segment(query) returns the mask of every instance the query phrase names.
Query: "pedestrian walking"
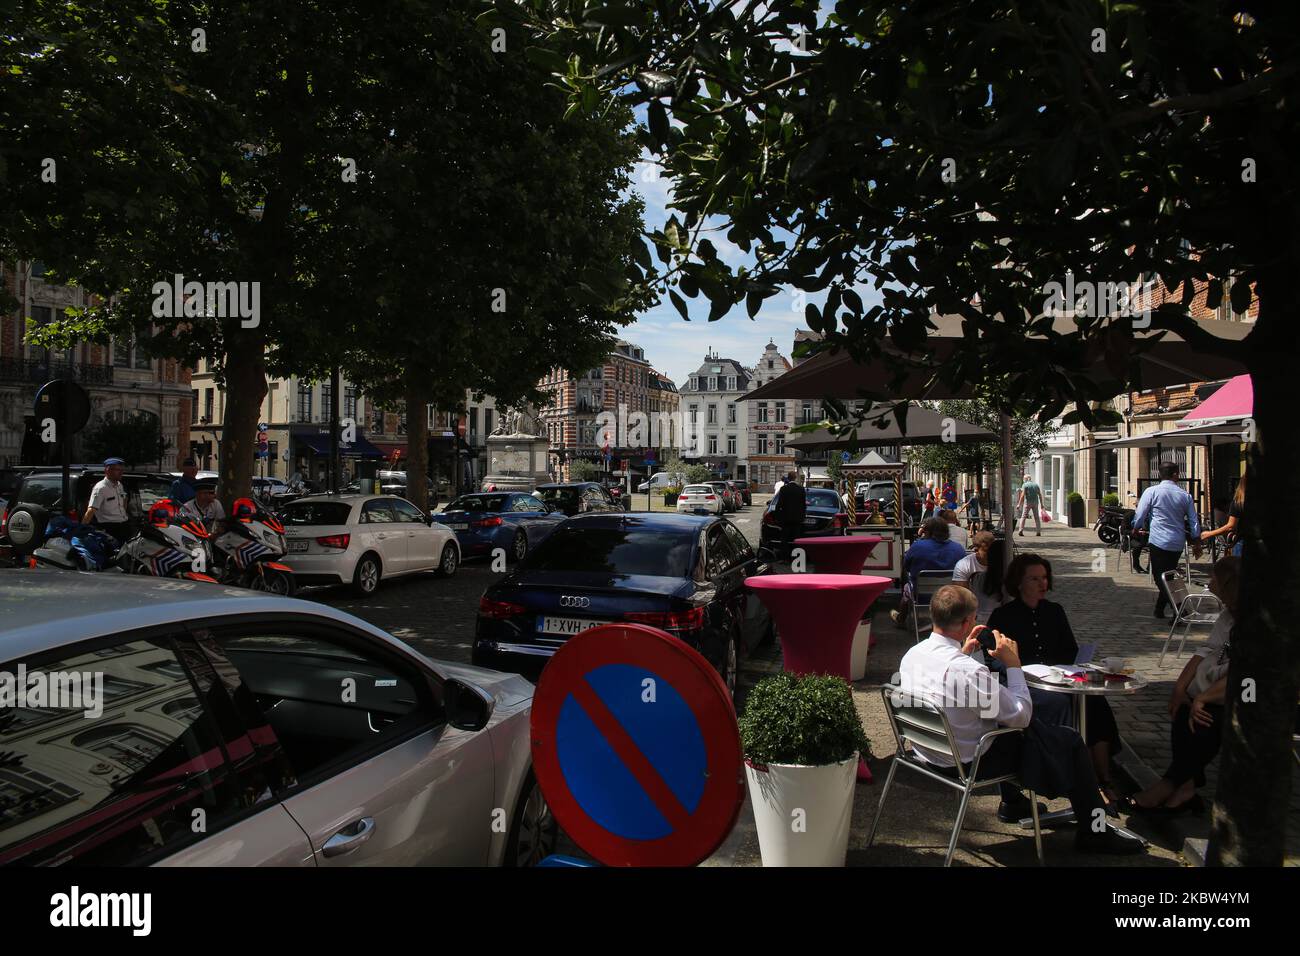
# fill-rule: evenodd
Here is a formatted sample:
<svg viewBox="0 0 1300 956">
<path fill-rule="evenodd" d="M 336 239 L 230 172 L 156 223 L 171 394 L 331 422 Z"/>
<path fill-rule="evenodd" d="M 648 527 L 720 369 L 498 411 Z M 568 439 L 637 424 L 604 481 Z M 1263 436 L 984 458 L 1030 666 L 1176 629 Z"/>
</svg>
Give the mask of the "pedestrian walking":
<svg viewBox="0 0 1300 956">
<path fill-rule="evenodd" d="M 124 470 L 124 461 L 119 458 L 109 458 L 104 461 L 105 477 L 93 486 L 88 506 L 83 516 L 83 523 L 92 524 L 114 538 L 119 544 L 123 544 L 132 536 L 132 525 L 127 506 L 129 497 L 121 480 Z"/>
<path fill-rule="evenodd" d="M 1024 536 L 1024 531 L 1029 513 L 1032 512 L 1037 536 L 1041 536 L 1041 511 L 1042 492 L 1041 488 L 1029 475 L 1025 473 L 1016 506 L 1020 513 L 1020 517 L 1018 525 L 1018 532 L 1020 536 Z"/>
<path fill-rule="evenodd" d="M 1157 618 L 1164 619 L 1169 600 L 1161 578 L 1164 573 L 1177 567 L 1188 541 L 1193 542 L 1193 553 L 1198 558 L 1201 553 L 1200 536 L 1201 530 L 1193 496 L 1177 484 L 1180 468 L 1174 461 L 1160 464 L 1160 482 L 1146 489 L 1141 496 L 1133 521 L 1134 529 L 1148 529 L 1148 544 L 1150 569 L 1157 591 L 1157 598 L 1154 613 Z"/>
<path fill-rule="evenodd" d="M 776 496 L 773 512 L 780 529 L 781 552 L 778 556 L 781 560 L 790 561 L 794 539 L 802 532 L 806 511 L 806 497 L 805 490 L 799 482 L 797 473 L 790 472 Z"/>
</svg>

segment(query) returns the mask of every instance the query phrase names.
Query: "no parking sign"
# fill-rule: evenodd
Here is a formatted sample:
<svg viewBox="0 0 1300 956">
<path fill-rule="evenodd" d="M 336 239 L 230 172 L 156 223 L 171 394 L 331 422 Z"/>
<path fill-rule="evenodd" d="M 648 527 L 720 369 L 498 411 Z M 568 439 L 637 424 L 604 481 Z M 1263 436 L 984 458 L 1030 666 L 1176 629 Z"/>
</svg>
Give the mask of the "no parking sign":
<svg viewBox="0 0 1300 956">
<path fill-rule="evenodd" d="M 745 795 L 742 754 L 735 714 L 726 686 L 708 661 L 681 641 L 655 628 L 634 624 L 609 624 L 590 629 L 567 641 L 541 674 L 531 713 L 532 753 L 537 780 L 558 822 L 580 847 L 608 866 L 694 866 L 715 852 L 733 828 Z"/>
</svg>

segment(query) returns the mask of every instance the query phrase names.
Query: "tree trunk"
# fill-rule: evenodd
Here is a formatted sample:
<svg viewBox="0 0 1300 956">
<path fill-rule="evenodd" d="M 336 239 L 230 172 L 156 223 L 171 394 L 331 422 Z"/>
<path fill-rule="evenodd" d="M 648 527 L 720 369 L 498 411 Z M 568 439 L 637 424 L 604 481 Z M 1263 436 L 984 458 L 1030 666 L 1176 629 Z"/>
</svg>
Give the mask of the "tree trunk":
<svg viewBox="0 0 1300 956">
<path fill-rule="evenodd" d="M 427 479 L 428 465 L 428 407 L 431 391 L 417 376 L 411 375 L 407 380 L 406 398 L 407 412 L 406 498 L 422 510 L 428 511 L 429 492 Z"/>
<path fill-rule="evenodd" d="M 1277 505 L 1293 498 L 1295 477 L 1300 471 L 1292 415 L 1296 350 L 1293 330 L 1288 328 L 1300 304 L 1287 276 L 1278 275 L 1273 282 L 1259 284 L 1260 312 L 1247 359 L 1254 387 L 1255 444 L 1248 446 L 1248 481 L 1243 524 L 1245 539 L 1238 608 L 1232 636 L 1219 781 L 1213 812 L 1208 861 L 1211 865 L 1281 866 L 1283 860 L 1292 775 L 1292 735 L 1295 724 L 1300 673 L 1300 557 L 1291 520 Z"/>
<path fill-rule="evenodd" d="M 227 353 L 225 365 L 225 403 L 223 419 L 218 497 L 228 508 L 237 498 L 250 496 L 256 446 L 256 431 L 267 389 L 264 358 L 265 340 L 259 336 L 240 337 L 239 347 Z"/>
</svg>

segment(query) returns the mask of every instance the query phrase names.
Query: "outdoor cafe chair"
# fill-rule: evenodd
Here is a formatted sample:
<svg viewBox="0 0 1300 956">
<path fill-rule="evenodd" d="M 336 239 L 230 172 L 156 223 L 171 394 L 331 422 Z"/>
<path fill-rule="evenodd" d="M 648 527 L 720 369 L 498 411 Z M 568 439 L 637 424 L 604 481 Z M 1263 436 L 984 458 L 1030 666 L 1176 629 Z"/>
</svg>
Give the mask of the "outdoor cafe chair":
<svg viewBox="0 0 1300 956">
<path fill-rule="evenodd" d="M 987 742 L 1003 734 L 1023 732 L 1016 728 L 999 728 L 982 735 L 968 773 L 963 768 L 958 747 L 945 712 L 925 703 L 911 699 L 895 685 L 886 684 L 881 691 L 890 727 L 896 741 L 896 754 L 889 771 L 865 846 L 872 846 L 880 818 L 897 770 L 902 765 L 961 793 L 962 797 L 947 849 L 944 866 L 950 865 L 963 824 L 972 792 L 1017 779 L 1016 773 L 980 779 L 979 766 Z M 953 760 L 955 776 L 946 775 L 920 759 L 906 744 L 918 745 L 935 752 L 946 754 Z M 1031 789 L 1029 793 L 1036 851 L 1040 865 L 1044 863 L 1037 796 Z"/>
<path fill-rule="evenodd" d="M 1176 657 L 1181 656 L 1190 627 L 1194 624 L 1215 624 L 1222 610 L 1222 604 L 1216 596 L 1206 590 L 1196 593 L 1189 593 L 1188 583 L 1178 568 L 1164 572 L 1161 576 L 1162 584 L 1171 603 L 1175 609 L 1175 614 L 1158 663 L 1162 665 L 1176 629 L 1182 625 L 1183 630 Z"/>
<path fill-rule="evenodd" d="M 913 589 L 914 602 L 913 607 L 913 618 L 915 642 L 919 644 L 920 636 L 920 613 L 923 609 L 928 615 L 930 599 L 940 588 L 952 582 L 952 571 L 934 570 L 924 570 L 917 573 L 916 583 Z"/>
</svg>

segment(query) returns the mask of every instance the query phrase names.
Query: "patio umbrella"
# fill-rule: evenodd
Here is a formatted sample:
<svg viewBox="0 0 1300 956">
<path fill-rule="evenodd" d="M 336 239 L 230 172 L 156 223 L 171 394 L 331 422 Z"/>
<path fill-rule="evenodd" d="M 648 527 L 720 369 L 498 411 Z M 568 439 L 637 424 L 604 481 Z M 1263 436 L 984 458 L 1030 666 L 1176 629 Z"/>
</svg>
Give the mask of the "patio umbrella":
<svg viewBox="0 0 1300 956">
<path fill-rule="evenodd" d="M 999 435 L 977 425 L 947 417 L 924 407 L 910 407 L 905 417 L 905 426 L 900 425 L 889 406 L 877 405 L 868 414 L 868 419 L 851 433 L 837 436 L 827 427 L 797 435 L 786 442 L 786 447 L 806 452 L 861 448 L 879 446 L 937 444 L 948 442 L 982 442 L 997 441 Z"/>
</svg>

